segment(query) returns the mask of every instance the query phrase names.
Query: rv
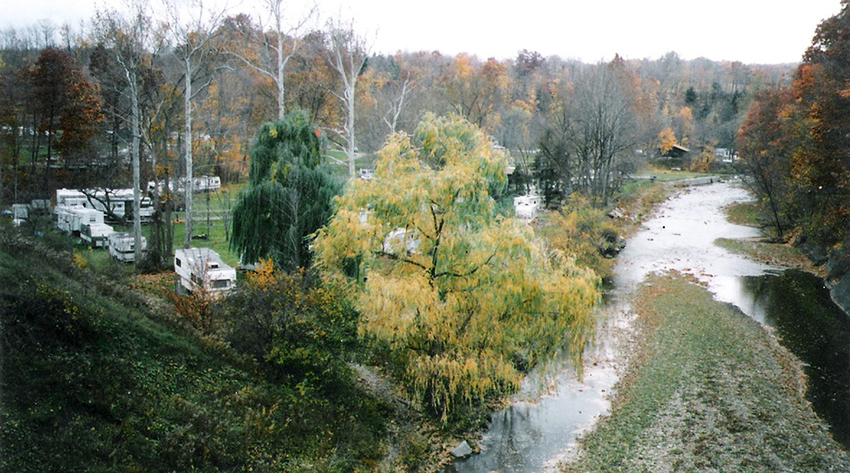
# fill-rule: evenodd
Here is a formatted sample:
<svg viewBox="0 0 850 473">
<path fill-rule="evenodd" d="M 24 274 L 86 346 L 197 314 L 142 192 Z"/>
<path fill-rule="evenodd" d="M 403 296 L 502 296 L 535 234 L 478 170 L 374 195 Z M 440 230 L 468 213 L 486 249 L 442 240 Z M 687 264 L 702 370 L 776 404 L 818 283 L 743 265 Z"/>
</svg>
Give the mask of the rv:
<svg viewBox="0 0 850 473">
<path fill-rule="evenodd" d="M 56 206 L 54 210 L 55 221 L 57 228 L 72 235 L 79 236 L 83 225 L 100 224 L 104 224 L 104 214 L 98 210 L 84 207 L 68 206 Z"/>
<path fill-rule="evenodd" d="M 133 233 L 125 232 L 114 232 L 108 235 L 108 246 L 110 255 L 118 261 L 127 262 L 135 262 L 135 239 Z M 141 250 L 143 253 L 146 249 L 146 239 L 141 236 Z"/>
<path fill-rule="evenodd" d="M 108 245 L 108 236 L 115 232 L 112 226 L 102 223 L 82 223 L 79 230 L 81 239 L 89 245 L 95 248 L 106 248 Z"/>
<path fill-rule="evenodd" d="M 88 203 L 88 199 L 86 195 L 80 191 L 75 189 L 63 189 L 56 189 L 56 206 L 77 207 L 85 207 Z"/>
<path fill-rule="evenodd" d="M 29 206 L 26 204 L 12 204 L 11 208 L 13 225 L 18 226 L 29 219 Z"/>
<path fill-rule="evenodd" d="M 91 204 L 97 209 L 107 213 L 107 205 L 113 216 L 118 218 L 128 220 L 132 218 L 134 197 L 132 188 L 126 189 L 98 190 L 92 192 Z M 140 195 L 140 220 L 146 223 L 152 221 L 153 211 L 153 205 L 151 199 L 142 192 Z"/>
<path fill-rule="evenodd" d="M 56 206 L 95 208 L 108 215 L 113 215 L 118 219 L 132 219 L 133 199 L 133 189 L 129 189 L 92 190 L 82 191 L 74 189 L 56 189 Z M 141 221 L 146 223 L 153 219 L 153 203 L 143 192 L 140 196 L 140 215 Z"/>
<path fill-rule="evenodd" d="M 191 292 L 201 290 L 211 294 L 218 294 L 234 289 L 236 282 L 236 269 L 224 263 L 216 252 L 208 248 L 175 249 L 174 262 L 174 269 L 179 278 L 179 285 Z"/>
<path fill-rule="evenodd" d="M 535 218 L 540 207 L 540 197 L 536 195 L 526 195 L 514 197 L 514 207 L 516 216 L 522 220 L 529 221 Z"/>
<path fill-rule="evenodd" d="M 216 176 L 208 176 L 198 176 L 193 179 L 194 185 L 194 190 L 197 192 L 208 192 L 215 191 L 221 188 L 221 184 L 220 177 Z"/>
</svg>

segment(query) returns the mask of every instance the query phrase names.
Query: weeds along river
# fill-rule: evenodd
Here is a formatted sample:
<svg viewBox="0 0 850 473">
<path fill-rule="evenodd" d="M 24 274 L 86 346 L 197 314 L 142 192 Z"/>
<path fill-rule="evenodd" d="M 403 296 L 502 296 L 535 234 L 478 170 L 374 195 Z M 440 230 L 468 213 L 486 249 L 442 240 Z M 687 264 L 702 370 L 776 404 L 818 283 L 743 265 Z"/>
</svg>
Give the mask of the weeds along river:
<svg viewBox="0 0 850 473">
<path fill-rule="evenodd" d="M 630 309 L 627 300 L 637 286 L 649 273 L 673 270 L 692 275 L 702 281 L 718 300 L 734 304 L 747 314 L 772 329 L 786 347 L 804 362 L 809 380 L 808 396 L 819 416 L 830 425 L 834 438 L 850 449 L 850 318 L 833 304 L 821 279 L 809 274 L 757 263 L 714 245 L 717 238 L 748 238 L 760 236 L 758 229 L 727 223 L 723 210 L 726 205 L 753 199 L 741 184 L 725 182 L 686 188 L 659 206 L 653 218 L 643 222 L 643 230 L 633 236 L 618 258 L 614 272 L 614 283 L 598 313 L 599 321 L 595 343 L 586 351 L 583 378 L 578 380 L 575 370 L 564 361 L 555 362 L 543 372 L 532 373 L 512 405 L 493 414 L 489 428 L 481 440 L 481 453 L 457 461 L 446 469 L 446 473 L 508 473 L 558 471 L 558 461 L 568 459 L 581 432 L 593 427 L 595 420 L 607 411 L 611 392 L 619 372 L 619 340 L 629 336 Z"/>
</svg>

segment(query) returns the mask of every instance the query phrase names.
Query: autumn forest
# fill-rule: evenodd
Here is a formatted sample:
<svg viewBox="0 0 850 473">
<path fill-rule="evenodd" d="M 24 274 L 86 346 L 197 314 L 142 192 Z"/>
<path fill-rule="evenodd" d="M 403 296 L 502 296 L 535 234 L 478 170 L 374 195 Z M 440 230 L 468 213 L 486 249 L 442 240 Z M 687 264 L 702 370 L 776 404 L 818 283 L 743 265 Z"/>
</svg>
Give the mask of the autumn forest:
<svg viewBox="0 0 850 473">
<path fill-rule="evenodd" d="M 493 405 L 518 390 L 525 374 L 563 352 L 580 373 L 584 346 L 592 340 L 605 274 L 624 240 L 609 216 L 631 206 L 642 216 L 663 192 L 633 177 L 658 172 L 741 175 L 760 203 L 758 220 L 773 242 L 795 243 L 836 281 L 850 271 L 850 87 L 850 5 L 820 25 L 799 64 L 755 64 L 682 58 L 672 51 L 658 58 L 612 60 L 590 64 L 518 48 L 515 58 L 501 59 L 420 50 L 374 55 L 369 35 L 348 18 L 322 19 L 318 10 L 290 18 L 282 0 L 266 0 L 264 12 L 237 13 L 149 0 L 133 0 L 127 11 L 101 10 L 81 29 L 43 24 L 0 32 L 0 206 L 54 199 L 57 189 L 135 189 L 133 210 L 115 223 L 133 228 L 137 255 L 141 255 L 141 197 L 152 199 L 145 257 L 128 266 L 72 242 L 36 219 L 16 229 L 4 219 L 0 234 L 0 356 L 3 360 L 0 470 L 33 471 L 430 471 L 447 460 L 447 441 L 481 429 Z M 193 193 L 193 176 L 218 176 L 230 200 L 221 205 L 222 251 L 245 267 L 236 290 L 221 298 L 201 289 L 184 294 L 173 289 L 172 254 L 212 238 L 193 227 L 199 198 L 207 200 L 206 231 L 210 231 L 210 194 Z M 514 197 L 539 195 L 546 216 L 530 223 L 515 210 Z"/>
</svg>

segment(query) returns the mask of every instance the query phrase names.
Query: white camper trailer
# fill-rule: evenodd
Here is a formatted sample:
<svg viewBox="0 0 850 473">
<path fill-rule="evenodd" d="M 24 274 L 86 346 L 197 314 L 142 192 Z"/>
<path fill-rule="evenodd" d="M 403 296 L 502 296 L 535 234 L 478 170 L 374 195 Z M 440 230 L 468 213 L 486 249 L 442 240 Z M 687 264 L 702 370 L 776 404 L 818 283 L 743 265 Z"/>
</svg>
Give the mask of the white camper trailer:
<svg viewBox="0 0 850 473">
<path fill-rule="evenodd" d="M 104 223 L 104 214 L 97 210 L 83 207 L 67 206 L 57 206 L 54 210 L 57 228 L 65 232 L 76 236 L 80 235 L 81 229 L 83 225 L 100 224 Z"/>
<path fill-rule="evenodd" d="M 11 208 L 13 225 L 18 226 L 29 219 L 29 206 L 26 204 L 12 204 Z"/>
<path fill-rule="evenodd" d="M 88 200 L 85 194 L 78 190 L 74 189 L 63 189 L 56 189 L 56 206 L 75 207 L 83 207 L 87 206 Z"/>
<path fill-rule="evenodd" d="M 108 236 L 115 232 L 112 226 L 102 223 L 83 223 L 80 227 L 80 238 L 89 245 L 96 248 L 106 248 L 108 245 Z"/>
<path fill-rule="evenodd" d="M 108 242 L 109 252 L 112 257 L 119 261 L 126 262 L 135 262 L 135 239 L 133 233 L 125 232 L 114 232 L 108 235 Z M 141 250 L 143 253 L 146 249 L 146 241 L 145 237 L 141 237 Z"/>
<path fill-rule="evenodd" d="M 211 192 L 220 189 L 221 185 L 220 177 L 216 176 L 208 176 L 204 175 L 193 178 L 194 184 L 194 190 L 197 192 Z"/>
<path fill-rule="evenodd" d="M 127 189 L 97 190 L 92 193 L 93 198 L 89 200 L 93 206 L 97 209 L 107 213 L 107 208 L 118 218 L 130 219 L 132 216 L 134 196 L 133 195 L 133 189 Z M 152 220 L 153 212 L 153 205 L 151 199 L 143 193 L 140 197 L 140 220 L 146 223 Z"/>
<path fill-rule="evenodd" d="M 132 215 L 134 197 L 132 189 L 90 190 L 84 192 L 74 189 L 56 189 L 56 206 L 77 207 L 85 207 L 97 209 L 106 214 L 110 213 L 120 219 L 125 218 L 129 219 Z M 140 218 L 142 222 L 149 222 L 152 218 L 154 209 L 151 199 L 143 193 L 140 197 Z"/>
<path fill-rule="evenodd" d="M 514 203 L 515 213 L 518 218 L 529 221 L 535 218 L 540 207 L 540 197 L 532 194 L 533 195 L 527 195 L 514 197 Z"/>
<path fill-rule="evenodd" d="M 211 294 L 226 292 L 234 288 L 236 283 L 236 269 L 224 263 L 216 252 L 208 248 L 175 249 L 174 262 L 174 268 L 179 278 L 179 285 L 191 292 L 201 289 Z"/>
</svg>

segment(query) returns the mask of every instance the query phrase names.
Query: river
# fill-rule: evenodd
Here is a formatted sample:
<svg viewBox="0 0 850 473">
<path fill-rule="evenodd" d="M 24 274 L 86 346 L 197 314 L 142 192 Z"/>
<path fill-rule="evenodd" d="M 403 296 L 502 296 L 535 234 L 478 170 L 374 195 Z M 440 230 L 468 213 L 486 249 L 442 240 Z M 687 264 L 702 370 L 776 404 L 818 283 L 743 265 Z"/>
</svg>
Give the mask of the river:
<svg viewBox="0 0 850 473">
<path fill-rule="evenodd" d="M 505 473 L 557 471 L 558 462 L 569 457 L 581 432 L 591 428 L 597 418 L 609 409 L 609 396 L 620 371 L 617 340 L 629 335 L 628 326 L 632 316 L 627 301 L 638 284 L 651 272 L 673 270 L 692 275 L 702 281 L 718 300 L 732 303 L 758 321 L 773 328 L 784 344 L 805 363 L 810 386 L 809 398 L 818 414 L 830 425 L 834 437 L 847 448 L 850 444 L 850 319 L 833 305 L 821 281 L 814 276 L 758 263 L 714 245 L 717 238 L 749 238 L 760 236 L 758 229 L 727 223 L 722 208 L 732 203 L 751 200 L 751 195 L 738 184 L 725 182 L 685 189 L 659 206 L 653 218 L 643 222 L 643 229 L 630 238 L 624 251 L 618 256 L 614 271 L 614 283 L 598 313 L 599 322 L 595 344 L 586 351 L 582 380 L 566 362 L 550 368 L 547 373 L 531 375 L 513 404 L 493 414 L 490 425 L 482 440 L 480 453 L 454 463 L 445 471 L 455 473 Z"/>
</svg>

